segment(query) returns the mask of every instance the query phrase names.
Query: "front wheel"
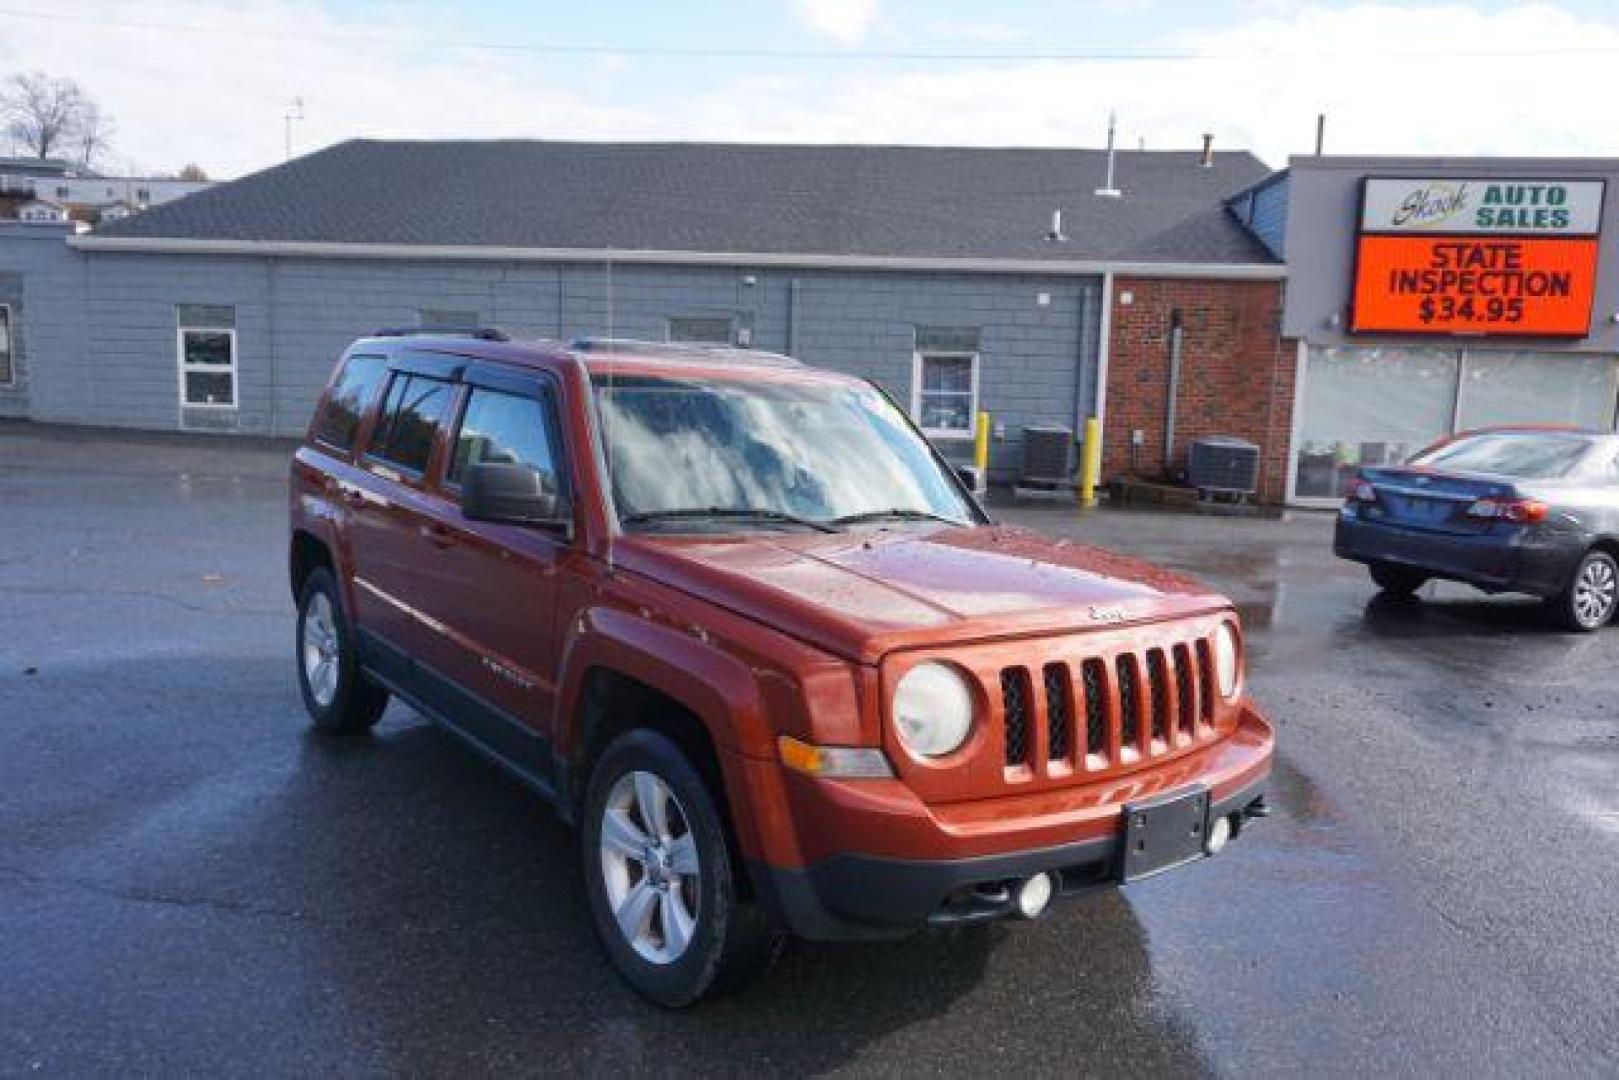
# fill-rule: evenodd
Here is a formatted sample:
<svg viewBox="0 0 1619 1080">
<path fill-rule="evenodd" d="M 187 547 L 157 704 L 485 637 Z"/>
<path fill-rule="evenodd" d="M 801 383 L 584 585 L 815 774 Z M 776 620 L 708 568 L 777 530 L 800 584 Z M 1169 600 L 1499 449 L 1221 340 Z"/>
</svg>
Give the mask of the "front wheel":
<svg viewBox="0 0 1619 1080">
<path fill-rule="evenodd" d="M 585 804 L 582 843 L 586 888 L 596 930 L 613 964 L 634 988 L 657 1004 L 676 1009 L 693 1003 L 710 990 L 741 981 L 770 963 L 779 942 L 756 907 L 740 902 L 726 830 L 706 782 L 673 742 L 654 731 L 638 730 L 622 735 L 607 747 L 591 774 Z"/>
<path fill-rule="evenodd" d="M 1578 632 L 1593 632 L 1608 623 L 1619 605 L 1619 565 L 1612 556 L 1600 551 L 1591 551 L 1584 556 L 1575 571 L 1569 586 L 1563 593 L 1549 601 L 1557 618 L 1566 629 Z"/>
<path fill-rule="evenodd" d="M 1373 581 L 1381 590 L 1397 596 L 1408 597 L 1413 595 L 1429 580 L 1429 575 L 1418 570 L 1389 563 L 1376 562 L 1369 565 L 1369 572 Z"/>
</svg>

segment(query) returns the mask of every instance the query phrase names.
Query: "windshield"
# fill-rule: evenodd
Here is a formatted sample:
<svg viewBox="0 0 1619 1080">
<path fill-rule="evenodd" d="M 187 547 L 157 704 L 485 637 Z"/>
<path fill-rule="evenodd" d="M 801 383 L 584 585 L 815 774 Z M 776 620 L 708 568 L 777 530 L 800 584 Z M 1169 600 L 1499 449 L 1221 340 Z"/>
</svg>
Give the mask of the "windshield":
<svg viewBox="0 0 1619 1080">
<path fill-rule="evenodd" d="M 1591 445 L 1590 438 L 1575 433 L 1520 431 L 1494 431 L 1463 437 L 1421 453 L 1411 460 L 1411 464 L 1440 469 L 1480 473 L 1528 479 L 1564 477 L 1579 462 Z"/>
<path fill-rule="evenodd" d="M 963 524 L 977 520 L 974 512 L 922 440 L 887 399 L 870 386 L 780 381 L 632 375 L 594 378 L 614 497 L 622 521 L 698 521 L 708 511 L 733 511 L 713 516 L 726 527 L 830 524 L 864 515 L 937 518 Z"/>
</svg>

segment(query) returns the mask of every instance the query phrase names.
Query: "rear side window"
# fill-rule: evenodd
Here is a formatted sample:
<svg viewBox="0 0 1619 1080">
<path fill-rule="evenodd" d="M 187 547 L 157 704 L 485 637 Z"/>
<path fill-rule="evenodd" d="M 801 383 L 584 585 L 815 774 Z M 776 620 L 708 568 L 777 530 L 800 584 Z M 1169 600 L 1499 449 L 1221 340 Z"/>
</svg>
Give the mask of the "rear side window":
<svg viewBox="0 0 1619 1080">
<path fill-rule="evenodd" d="M 318 440 L 337 449 L 352 450 L 361 417 L 386 373 L 386 362 L 383 357 L 358 355 L 348 359 L 329 394 L 316 424 L 315 435 Z"/>
<path fill-rule="evenodd" d="M 458 482 L 469 465 L 484 462 L 525 464 L 556 476 L 552 435 L 547 412 L 538 399 L 474 387 L 464 411 L 448 476 L 449 480 Z"/>
<path fill-rule="evenodd" d="M 438 423 L 446 411 L 451 395 L 451 387 L 448 383 L 418 375 L 396 373 L 390 384 L 377 430 L 371 441 L 371 454 L 405 469 L 419 473 L 426 469 Z"/>
</svg>

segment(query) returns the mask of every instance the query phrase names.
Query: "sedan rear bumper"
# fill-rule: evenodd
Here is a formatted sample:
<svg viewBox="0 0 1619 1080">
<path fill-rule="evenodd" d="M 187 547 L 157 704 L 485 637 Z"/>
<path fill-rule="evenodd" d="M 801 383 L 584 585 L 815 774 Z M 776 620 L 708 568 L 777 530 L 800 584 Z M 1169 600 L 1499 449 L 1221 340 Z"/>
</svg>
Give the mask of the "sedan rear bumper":
<svg viewBox="0 0 1619 1080">
<path fill-rule="evenodd" d="M 1546 597 L 1557 595 L 1564 589 L 1586 546 L 1577 536 L 1525 529 L 1496 533 L 1461 534 L 1406 527 L 1384 521 L 1368 521 L 1347 507 L 1337 518 L 1333 550 L 1338 557 L 1367 564 L 1381 562 L 1418 569 L 1435 577 L 1467 583 L 1488 591 L 1518 591 Z"/>
</svg>

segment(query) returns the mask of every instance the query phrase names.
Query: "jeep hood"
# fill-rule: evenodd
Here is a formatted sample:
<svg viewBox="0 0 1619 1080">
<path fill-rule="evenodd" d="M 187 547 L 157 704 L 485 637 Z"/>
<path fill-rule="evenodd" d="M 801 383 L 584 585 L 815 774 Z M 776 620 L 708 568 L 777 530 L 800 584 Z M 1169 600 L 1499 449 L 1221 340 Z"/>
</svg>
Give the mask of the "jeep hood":
<svg viewBox="0 0 1619 1080">
<path fill-rule="evenodd" d="M 718 538 L 641 534 L 620 538 L 616 550 L 620 565 L 855 661 L 874 663 L 891 650 L 1154 621 L 1205 612 L 1227 606 L 1229 602 L 1194 583 L 1139 560 L 1012 527 L 922 528 L 904 526 L 889 530 L 855 531 L 833 535 L 787 533 Z"/>
</svg>

